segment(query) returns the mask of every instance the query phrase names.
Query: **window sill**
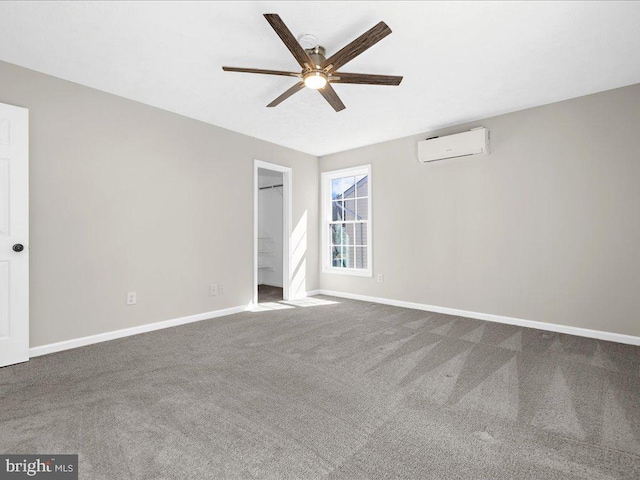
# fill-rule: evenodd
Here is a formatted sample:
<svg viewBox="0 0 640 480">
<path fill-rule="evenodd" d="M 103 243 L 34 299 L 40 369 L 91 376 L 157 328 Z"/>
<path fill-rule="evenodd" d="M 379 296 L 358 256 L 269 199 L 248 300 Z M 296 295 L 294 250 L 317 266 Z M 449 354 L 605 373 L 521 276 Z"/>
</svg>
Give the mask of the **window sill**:
<svg viewBox="0 0 640 480">
<path fill-rule="evenodd" d="M 346 275 L 353 276 L 366 277 L 373 278 L 372 270 L 368 269 L 367 270 L 361 269 L 334 268 L 325 268 L 322 273 L 331 274 Z"/>
</svg>

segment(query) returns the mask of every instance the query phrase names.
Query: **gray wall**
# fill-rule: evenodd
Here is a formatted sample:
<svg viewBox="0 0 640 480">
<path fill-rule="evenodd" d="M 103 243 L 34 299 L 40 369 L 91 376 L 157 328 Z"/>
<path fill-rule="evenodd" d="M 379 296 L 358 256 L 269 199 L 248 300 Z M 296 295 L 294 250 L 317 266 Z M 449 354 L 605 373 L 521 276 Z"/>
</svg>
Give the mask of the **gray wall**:
<svg viewBox="0 0 640 480">
<path fill-rule="evenodd" d="M 318 158 L 16 66 L 0 62 L 0 102 L 26 107 L 30 109 L 31 342 L 35 346 L 250 303 L 253 293 L 253 159 L 258 159 L 293 167 L 293 226 L 307 213 L 306 285 L 309 290 L 318 288 L 318 214 Z M 208 296 L 209 283 L 224 283 L 225 293 L 217 297 Z M 137 291 L 138 305 L 126 307 L 126 291 Z"/>
<path fill-rule="evenodd" d="M 640 323 L 634 298 L 640 281 L 640 134 L 640 85 L 633 86 L 324 157 L 319 164 L 322 171 L 369 163 L 373 164 L 374 272 L 385 274 L 384 284 L 369 278 L 318 274 L 318 160 L 314 157 L 52 77 L 0 62 L 0 101 L 31 109 L 31 347 L 40 345 L 248 303 L 252 299 L 253 158 L 293 167 L 294 228 L 305 216 L 308 244 L 305 256 L 307 290 L 320 288 L 622 333 L 640 336 Z M 454 133 L 481 124 L 491 129 L 493 154 L 424 165 L 417 163 L 416 142 L 431 135 Z M 208 283 L 224 283 L 225 293 L 217 297 L 208 296 Z M 138 292 L 138 306 L 126 307 L 124 297 L 130 289 Z"/>
<path fill-rule="evenodd" d="M 322 157 L 319 170 L 324 171 L 371 163 L 373 182 L 374 274 L 384 273 L 384 283 L 376 283 L 377 279 L 320 274 L 320 288 L 346 292 L 640 336 L 640 316 L 637 303 L 640 284 L 640 84 L 632 86 L 496 117 L 477 122 Z M 456 133 L 481 124 L 491 129 L 492 155 L 463 158 L 424 165 L 417 162 L 417 142 L 430 136 Z"/>
</svg>

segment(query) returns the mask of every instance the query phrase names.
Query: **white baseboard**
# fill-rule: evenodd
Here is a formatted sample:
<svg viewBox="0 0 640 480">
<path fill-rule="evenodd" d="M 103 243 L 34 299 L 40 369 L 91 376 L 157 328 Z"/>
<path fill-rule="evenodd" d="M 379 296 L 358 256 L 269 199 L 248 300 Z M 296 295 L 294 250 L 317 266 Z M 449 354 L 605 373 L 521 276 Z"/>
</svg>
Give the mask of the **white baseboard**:
<svg viewBox="0 0 640 480">
<path fill-rule="evenodd" d="M 98 343 L 120 338 L 172 327 L 229 315 L 246 311 L 248 306 L 238 306 L 229 308 L 162 321 L 129 328 L 108 332 L 93 335 L 29 348 L 29 357 L 35 357 L 66 350 Z"/>
<path fill-rule="evenodd" d="M 633 345 L 640 346 L 640 337 L 623 334 L 615 333 L 516 318 L 417 303 L 321 289 L 306 292 L 306 297 L 325 295 L 383 304 L 406 308 L 447 314 L 507 324 L 580 336 Z M 225 309 L 187 316 L 99 334 L 29 348 L 29 357 L 35 357 L 125 337 L 200 321 L 229 315 L 246 311 L 248 306 L 238 306 Z"/>
<path fill-rule="evenodd" d="M 469 311 L 457 309 L 389 299 L 321 289 L 308 293 L 308 295 L 315 295 L 319 294 L 383 304 L 406 308 L 447 314 L 506 324 L 579 336 L 614 342 L 640 346 L 640 337 L 616 333 L 550 323 Z"/>
</svg>

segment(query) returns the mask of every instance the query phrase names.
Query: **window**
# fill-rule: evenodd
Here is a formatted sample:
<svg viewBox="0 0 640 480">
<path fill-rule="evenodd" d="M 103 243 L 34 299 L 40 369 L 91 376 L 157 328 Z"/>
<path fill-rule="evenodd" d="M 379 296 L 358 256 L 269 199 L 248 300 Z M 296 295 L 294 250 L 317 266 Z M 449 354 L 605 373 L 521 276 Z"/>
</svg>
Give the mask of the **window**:
<svg viewBox="0 0 640 480">
<path fill-rule="evenodd" d="M 372 252 L 371 245 L 371 182 L 370 165 L 366 166 L 322 173 L 323 235 L 323 272 L 365 276 L 372 276 L 371 261 Z"/>
</svg>

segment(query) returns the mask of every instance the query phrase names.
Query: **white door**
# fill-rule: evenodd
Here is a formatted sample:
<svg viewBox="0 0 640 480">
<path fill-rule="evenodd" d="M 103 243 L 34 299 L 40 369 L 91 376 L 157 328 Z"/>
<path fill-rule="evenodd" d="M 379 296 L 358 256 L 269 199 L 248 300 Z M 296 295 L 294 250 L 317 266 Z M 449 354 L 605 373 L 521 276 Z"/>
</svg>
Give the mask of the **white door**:
<svg viewBox="0 0 640 480">
<path fill-rule="evenodd" d="M 0 103 L 0 367 L 29 360 L 29 299 L 28 208 L 28 110 Z"/>
</svg>

